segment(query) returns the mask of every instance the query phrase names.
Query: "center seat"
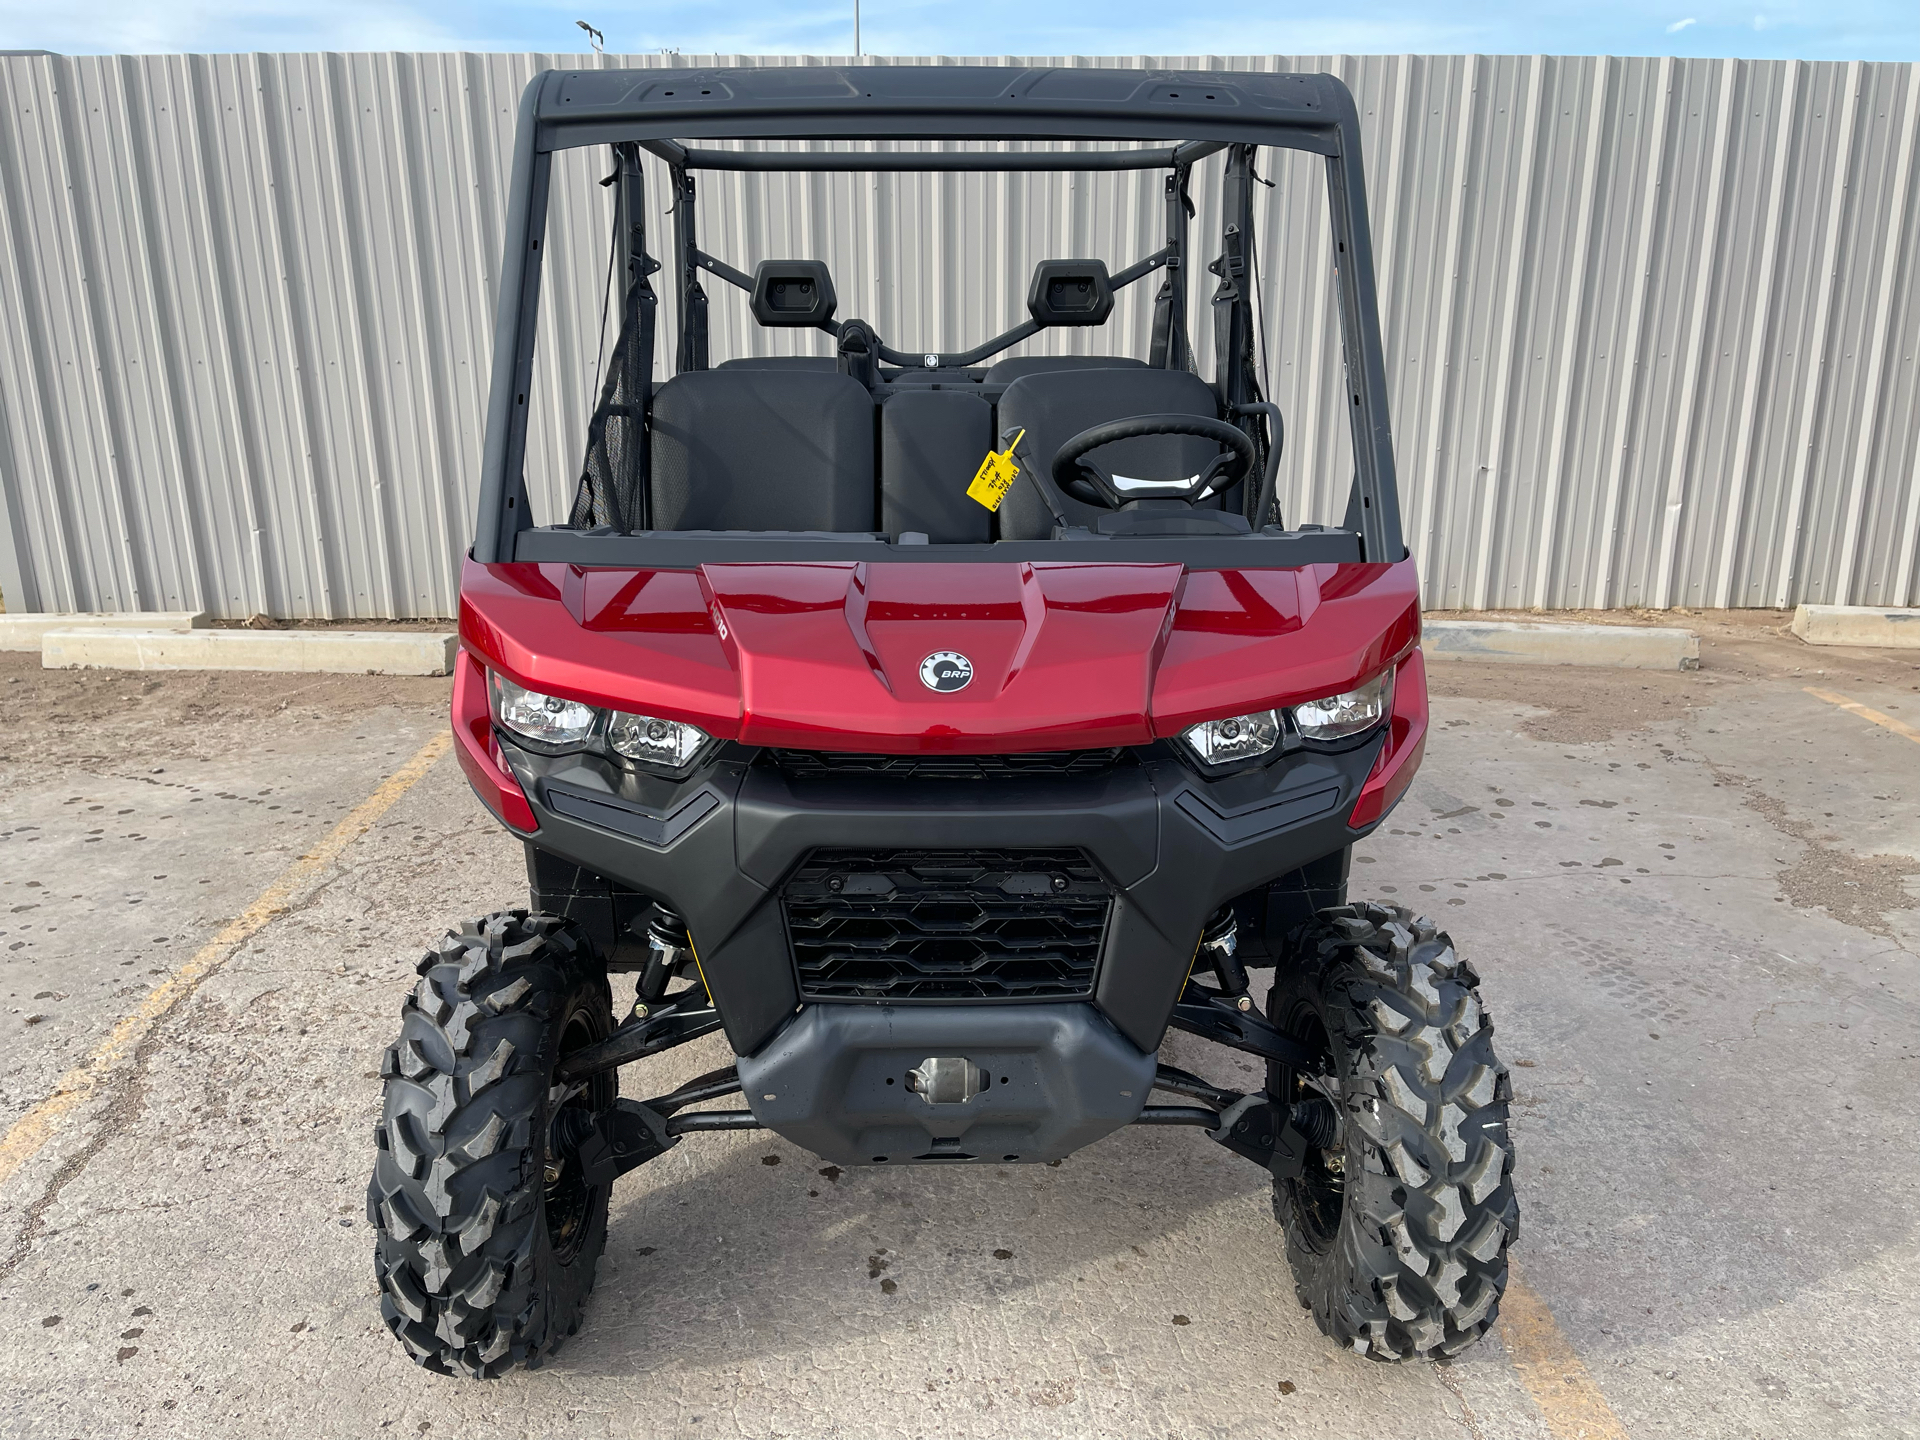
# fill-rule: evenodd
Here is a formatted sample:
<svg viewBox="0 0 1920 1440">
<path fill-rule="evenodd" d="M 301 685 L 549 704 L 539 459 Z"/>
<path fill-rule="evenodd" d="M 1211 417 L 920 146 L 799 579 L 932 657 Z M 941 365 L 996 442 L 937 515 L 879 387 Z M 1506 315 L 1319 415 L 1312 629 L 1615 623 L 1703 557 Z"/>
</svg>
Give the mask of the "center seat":
<svg viewBox="0 0 1920 1440">
<path fill-rule="evenodd" d="M 967 487 L 994 442 L 992 407 L 982 398 L 959 389 L 925 389 L 898 390 L 880 406 L 881 526 L 896 543 L 907 532 L 925 533 L 932 544 L 989 542 L 993 514 L 967 495 Z"/>
</svg>

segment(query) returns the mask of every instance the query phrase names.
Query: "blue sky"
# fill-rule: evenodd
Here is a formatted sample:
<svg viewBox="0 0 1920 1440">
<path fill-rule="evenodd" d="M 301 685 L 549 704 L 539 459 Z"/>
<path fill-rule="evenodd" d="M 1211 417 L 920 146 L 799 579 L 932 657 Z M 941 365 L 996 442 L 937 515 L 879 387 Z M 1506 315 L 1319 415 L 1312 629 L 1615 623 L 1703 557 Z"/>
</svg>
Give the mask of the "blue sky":
<svg viewBox="0 0 1920 1440">
<path fill-rule="evenodd" d="M 1357 0 L 1327 6 L 1250 3 L 1234 23 L 1232 5 L 1101 0 L 863 0 L 863 45 L 868 54 L 910 55 L 1474 52 L 1660 54 L 1767 58 L 1920 60 L 1920 0 L 1796 0 L 1792 3 L 1721 3 L 1717 0 L 1620 0 L 1602 5 L 1491 0 L 1472 6 Z M 604 31 L 609 51 L 848 54 L 853 49 L 852 0 L 739 0 L 726 3 L 632 3 L 628 0 L 469 0 L 99 0 L 62 6 L 41 0 L 0 0 L 0 48 L 43 48 L 69 53 L 184 51 L 449 49 L 567 51 L 586 48 L 574 20 L 586 19 Z"/>
</svg>

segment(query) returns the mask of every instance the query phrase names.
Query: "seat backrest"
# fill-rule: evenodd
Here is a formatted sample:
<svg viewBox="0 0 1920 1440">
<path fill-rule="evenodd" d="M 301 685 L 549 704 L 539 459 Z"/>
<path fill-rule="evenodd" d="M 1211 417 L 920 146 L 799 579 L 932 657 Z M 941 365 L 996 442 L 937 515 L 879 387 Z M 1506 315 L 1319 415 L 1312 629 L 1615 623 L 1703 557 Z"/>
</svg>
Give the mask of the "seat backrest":
<svg viewBox="0 0 1920 1440">
<path fill-rule="evenodd" d="M 999 400 L 997 431 L 1024 427 L 1023 454 L 1050 476 L 1054 455 L 1063 444 L 1082 431 L 1120 418 L 1159 413 L 1219 418 L 1214 391 L 1190 372 L 1144 368 L 1134 369 L 1084 369 L 1027 375 L 1010 385 Z M 1147 480 L 1183 479 L 1199 473 L 1221 450 L 1216 442 L 1192 436 L 1152 436 L 1113 443 L 1089 457 L 1109 472 Z M 1001 539 L 1043 539 L 1049 536 L 1055 521 L 1032 484 L 1023 476 L 1007 494 L 998 511 Z M 1068 522 L 1086 526 L 1105 511 L 1063 496 Z"/>
<path fill-rule="evenodd" d="M 743 369 L 687 372 L 668 380 L 655 394 L 652 407 L 651 491 L 654 529 L 711 529 L 873 531 L 875 522 L 873 402 L 867 389 L 837 372 Z"/>
<path fill-rule="evenodd" d="M 839 368 L 836 356 L 749 356 L 730 359 L 722 362 L 714 368 L 721 370 L 762 370 L 836 372 Z"/>
<path fill-rule="evenodd" d="M 963 391 L 930 389 L 898 391 L 882 405 L 880 430 L 882 526 L 896 542 L 903 532 L 924 532 L 932 543 L 984 543 L 991 538 L 992 513 L 966 495 L 967 487 L 993 444 L 992 409 L 981 397 Z"/>
<path fill-rule="evenodd" d="M 1064 355 L 1060 356 L 1025 356 L 999 360 L 987 370 L 986 381 L 992 384 L 1005 384 L 1028 375 L 1069 370 L 1129 368 L 1146 369 L 1145 362 L 1129 357 L 1113 356 Z"/>
</svg>

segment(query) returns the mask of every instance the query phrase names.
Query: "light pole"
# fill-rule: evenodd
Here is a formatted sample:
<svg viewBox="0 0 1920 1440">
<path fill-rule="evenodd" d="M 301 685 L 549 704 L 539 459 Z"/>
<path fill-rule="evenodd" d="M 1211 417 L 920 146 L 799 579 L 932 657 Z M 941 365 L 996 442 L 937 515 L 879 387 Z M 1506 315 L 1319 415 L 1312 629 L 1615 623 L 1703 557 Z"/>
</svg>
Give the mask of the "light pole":
<svg viewBox="0 0 1920 1440">
<path fill-rule="evenodd" d="M 854 0 L 854 33 L 856 58 L 860 58 L 862 54 L 860 9 L 860 0 Z"/>
</svg>

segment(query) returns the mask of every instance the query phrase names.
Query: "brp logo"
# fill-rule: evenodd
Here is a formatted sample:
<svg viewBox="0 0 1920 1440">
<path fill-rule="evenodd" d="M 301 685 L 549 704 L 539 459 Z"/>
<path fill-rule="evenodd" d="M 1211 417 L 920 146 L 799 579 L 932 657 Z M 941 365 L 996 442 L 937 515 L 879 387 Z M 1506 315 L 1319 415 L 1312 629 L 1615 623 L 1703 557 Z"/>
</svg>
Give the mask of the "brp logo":
<svg viewBox="0 0 1920 1440">
<path fill-rule="evenodd" d="M 956 652 L 936 651 L 926 657 L 920 665 L 920 678 L 926 687 L 939 693 L 952 693 L 962 689 L 973 679 L 973 666 L 968 658 Z"/>
</svg>

